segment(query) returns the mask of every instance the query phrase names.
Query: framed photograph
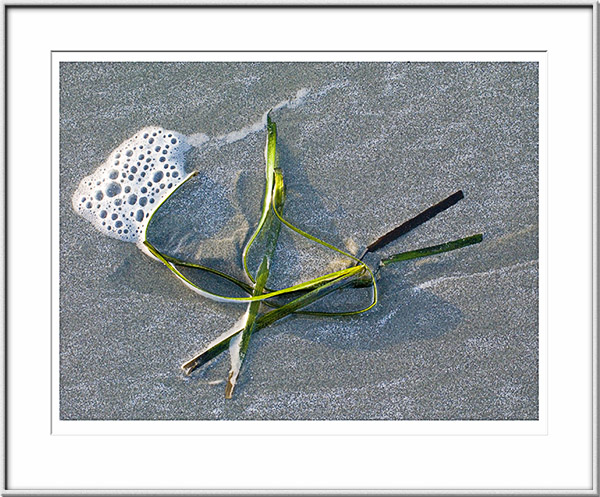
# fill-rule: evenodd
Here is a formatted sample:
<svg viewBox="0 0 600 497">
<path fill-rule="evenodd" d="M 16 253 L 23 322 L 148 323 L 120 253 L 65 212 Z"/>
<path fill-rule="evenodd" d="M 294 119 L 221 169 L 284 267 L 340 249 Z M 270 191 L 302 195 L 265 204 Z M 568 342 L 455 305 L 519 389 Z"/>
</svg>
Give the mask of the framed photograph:
<svg viewBox="0 0 600 497">
<path fill-rule="evenodd" d="M 179 6 L 5 6 L 6 166 L 5 494 L 392 494 L 597 494 L 595 264 L 596 203 L 595 110 L 596 4 L 542 6 L 327 5 Z"/>
</svg>

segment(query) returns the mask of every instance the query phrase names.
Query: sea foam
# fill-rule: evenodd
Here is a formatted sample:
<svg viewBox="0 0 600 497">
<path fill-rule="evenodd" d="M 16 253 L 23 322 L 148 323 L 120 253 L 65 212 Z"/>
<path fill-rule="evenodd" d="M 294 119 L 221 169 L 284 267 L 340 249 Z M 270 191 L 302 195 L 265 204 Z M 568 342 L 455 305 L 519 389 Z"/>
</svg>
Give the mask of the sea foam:
<svg viewBox="0 0 600 497">
<path fill-rule="evenodd" d="M 140 243 L 144 241 L 145 229 L 152 213 L 171 192 L 186 179 L 184 168 L 184 154 L 190 147 L 183 135 L 157 127 L 146 127 L 137 132 L 134 136 L 125 141 L 110 154 L 109 158 L 92 173 L 81 181 L 72 198 L 72 204 L 75 211 L 94 225 L 98 230 L 107 235 L 127 242 Z"/>
<path fill-rule="evenodd" d="M 143 249 L 146 227 L 155 209 L 186 179 L 184 154 L 192 147 L 201 148 L 212 142 L 218 144 L 235 142 L 266 128 L 268 113 L 285 108 L 295 108 L 302 104 L 309 93 L 308 89 L 301 87 L 291 99 L 281 101 L 263 114 L 260 120 L 237 130 L 211 138 L 202 132 L 187 136 L 155 126 L 143 128 L 116 148 L 105 162 L 81 181 L 72 198 L 73 209 L 104 234 L 123 241 L 136 243 Z"/>
</svg>

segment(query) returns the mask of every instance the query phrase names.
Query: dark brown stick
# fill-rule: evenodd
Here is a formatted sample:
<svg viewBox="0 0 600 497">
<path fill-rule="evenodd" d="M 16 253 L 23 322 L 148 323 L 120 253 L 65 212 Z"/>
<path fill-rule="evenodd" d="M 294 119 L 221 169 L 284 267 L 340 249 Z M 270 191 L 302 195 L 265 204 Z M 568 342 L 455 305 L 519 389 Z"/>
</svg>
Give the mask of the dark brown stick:
<svg viewBox="0 0 600 497">
<path fill-rule="evenodd" d="M 416 216 L 407 221 L 381 237 L 367 247 L 363 256 L 368 252 L 373 252 L 383 247 L 427 221 L 455 204 L 465 196 L 461 189 L 440 202 L 430 207 Z"/>
</svg>

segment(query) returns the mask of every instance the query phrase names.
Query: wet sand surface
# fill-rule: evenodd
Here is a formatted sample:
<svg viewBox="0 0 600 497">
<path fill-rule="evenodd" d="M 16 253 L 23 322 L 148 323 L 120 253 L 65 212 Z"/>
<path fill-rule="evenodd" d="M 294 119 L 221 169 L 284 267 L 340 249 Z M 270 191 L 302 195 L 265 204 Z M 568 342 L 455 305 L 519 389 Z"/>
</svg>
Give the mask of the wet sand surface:
<svg viewBox="0 0 600 497">
<path fill-rule="evenodd" d="M 538 419 L 538 68 L 536 63 L 494 63 L 62 63 L 60 81 L 60 414 L 64 420 L 196 419 L 317 420 Z M 187 156 L 187 170 L 198 170 L 198 177 L 184 185 L 158 213 L 150 229 L 150 241 L 165 253 L 227 271 L 241 278 L 241 249 L 259 220 L 264 184 L 264 113 L 272 107 L 279 134 L 278 149 L 287 187 L 286 216 L 300 228 L 339 247 L 359 253 L 376 238 L 460 188 L 466 197 L 455 206 L 365 260 L 376 267 L 378 258 L 483 232 L 483 243 L 449 253 L 401 263 L 381 271 L 378 307 L 360 316 L 327 318 L 292 316 L 254 335 L 233 400 L 223 398 L 229 362 L 227 353 L 187 378 L 180 365 L 230 327 L 245 312 L 245 304 L 214 303 L 186 289 L 164 267 L 143 255 L 134 245 L 106 237 L 73 211 L 71 197 L 81 179 L 99 166 L 115 148 L 145 126 L 156 125 L 185 134 L 197 145 Z M 269 286 L 279 287 L 320 275 L 345 263 L 333 253 L 282 230 Z M 348 309 L 368 303 L 368 291 L 349 291 L 320 303 L 320 308 Z M 200 276 L 195 281 L 238 295 L 236 290 Z"/>
</svg>

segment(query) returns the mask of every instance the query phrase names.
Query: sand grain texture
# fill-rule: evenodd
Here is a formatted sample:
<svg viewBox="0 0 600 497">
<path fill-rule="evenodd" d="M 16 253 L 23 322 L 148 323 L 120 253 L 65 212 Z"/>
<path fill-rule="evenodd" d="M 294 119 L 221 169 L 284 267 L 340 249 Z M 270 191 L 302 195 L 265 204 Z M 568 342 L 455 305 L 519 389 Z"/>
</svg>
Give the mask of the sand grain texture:
<svg viewBox="0 0 600 497">
<path fill-rule="evenodd" d="M 538 407 L 538 67 L 532 63 L 157 63 L 62 63 L 60 79 L 60 416 L 64 420 L 135 419 L 537 419 Z M 95 169 L 125 139 L 145 126 L 157 125 L 196 137 L 197 148 L 188 155 L 188 169 L 198 169 L 198 177 L 184 186 L 157 217 L 150 239 L 160 250 L 240 274 L 240 250 L 259 217 L 264 177 L 263 155 L 265 134 L 260 124 L 267 109 L 280 105 L 272 115 L 278 126 L 280 159 L 288 189 L 286 214 L 296 225 L 338 246 L 363 248 L 382 234 L 460 188 L 466 199 L 382 251 L 381 257 L 482 232 L 485 240 L 479 245 L 386 269 L 380 281 L 380 304 L 368 314 L 349 318 L 289 318 L 255 335 L 233 400 L 223 399 L 228 360 L 225 355 L 191 377 L 184 377 L 178 367 L 240 318 L 246 306 L 211 302 L 184 288 L 163 266 L 148 259 L 133 245 L 105 237 L 72 210 L 70 198 L 80 179 Z M 338 257 L 283 231 L 273 266 L 272 286 L 320 275 Z"/>
</svg>

